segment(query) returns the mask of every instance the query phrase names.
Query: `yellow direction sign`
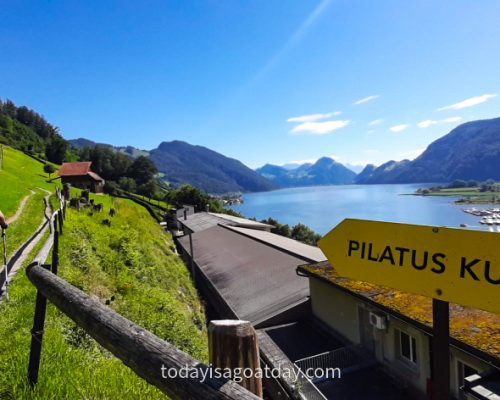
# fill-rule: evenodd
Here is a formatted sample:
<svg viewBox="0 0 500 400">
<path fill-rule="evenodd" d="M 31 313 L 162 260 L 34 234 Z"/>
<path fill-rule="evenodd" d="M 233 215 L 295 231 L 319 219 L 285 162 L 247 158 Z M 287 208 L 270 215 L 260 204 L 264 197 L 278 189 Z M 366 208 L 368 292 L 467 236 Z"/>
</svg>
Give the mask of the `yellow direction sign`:
<svg viewBox="0 0 500 400">
<path fill-rule="evenodd" d="M 382 285 L 396 289 L 477 308 L 500 314 L 500 233 L 487 232 L 362 220 L 345 219 L 317 243 L 340 276 Z"/>
</svg>

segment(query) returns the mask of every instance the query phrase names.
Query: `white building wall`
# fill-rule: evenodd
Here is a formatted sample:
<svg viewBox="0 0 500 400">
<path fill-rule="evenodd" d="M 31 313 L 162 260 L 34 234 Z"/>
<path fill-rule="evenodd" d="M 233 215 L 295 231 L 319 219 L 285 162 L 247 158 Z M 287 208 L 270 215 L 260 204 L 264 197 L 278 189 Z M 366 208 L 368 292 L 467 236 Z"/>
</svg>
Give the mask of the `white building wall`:
<svg viewBox="0 0 500 400">
<path fill-rule="evenodd" d="M 358 323 L 358 303 L 354 298 L 343 293 L 339 290 L 333 289 L 331 285 L 316 279 L 310 279 L 310 290 L 312 310 L 314 315 L 350 341 L 354 343 L 359 343 L 360 339 Z"/>
<path fill-rule="evenodd" d="M 388 316 L 387 326 L 386 330 L 371 329 L 375 340 L 374 356 L 397 378 L 406 380 L 407 384 L 422 394 L 427 392 L 428 381 L 431 376 L 430 341 L 426 333 L 407 323 L 394 317 Z M 311 278 L 310 283 L 311 302 L 313 315 L 354 344 L 359 344 L 361 340 L 359 314 L 359 308 L 363 308 L 369 311 L 381 312 L 371 305 L 325 282 Z M 456 348 L 450 348 L 450 386 L 452 397 L 460 398 L 458 387 L 458 361 L 465 363 L 481 372 L 488 369 L 488 364 Z M 413 364 L 401 357 L 399 343 L 399 330 L 416 339 L 417 355 L 417 365 Z"/>
</svg>

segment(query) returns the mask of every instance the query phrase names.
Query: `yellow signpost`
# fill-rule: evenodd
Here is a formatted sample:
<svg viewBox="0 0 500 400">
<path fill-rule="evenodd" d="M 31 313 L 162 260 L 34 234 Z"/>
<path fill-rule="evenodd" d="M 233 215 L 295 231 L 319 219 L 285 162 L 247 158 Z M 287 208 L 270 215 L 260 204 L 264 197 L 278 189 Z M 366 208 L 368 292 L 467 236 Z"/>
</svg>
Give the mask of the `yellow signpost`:
<svg viewBox="0 0 500 400">
<path fill-rule="evenodd" d="M 500 233 L 496 233 L 362 220 L 345 219 L 317 243 L 339 275 L 433 298 L 432 364 L 433 398 L 437 400 L 448 400 L 450 395 L 449 314 L 449 302 L 454 302 L 500 314 Z"/>
<path fill-rule="evenodd" d="M 340 276 L 382 285 L 396 289 L 485 310 L 500 314 L 500 233 L 496 233 L 457 229 L 350 219 L 345 219 L 318 242 L 319 246 Z"/>
</svg>

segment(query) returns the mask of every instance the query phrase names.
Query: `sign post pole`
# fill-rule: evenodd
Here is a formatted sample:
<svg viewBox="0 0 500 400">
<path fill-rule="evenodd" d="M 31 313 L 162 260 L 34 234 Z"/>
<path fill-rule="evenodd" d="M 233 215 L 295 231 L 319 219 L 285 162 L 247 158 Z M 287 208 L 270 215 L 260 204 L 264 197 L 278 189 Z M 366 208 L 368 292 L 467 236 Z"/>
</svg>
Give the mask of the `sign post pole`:
<svg viewBox="0 0 500 400">
<path fill-rule="evenodd" d="M 432 351 L 433 391 L 433 400 L 448 400 L 450 397 L 450 373 L 449 340 L 449 303 L 438 299 L 432 299 L 433 311 L 433 328 Z"/>
</svg>

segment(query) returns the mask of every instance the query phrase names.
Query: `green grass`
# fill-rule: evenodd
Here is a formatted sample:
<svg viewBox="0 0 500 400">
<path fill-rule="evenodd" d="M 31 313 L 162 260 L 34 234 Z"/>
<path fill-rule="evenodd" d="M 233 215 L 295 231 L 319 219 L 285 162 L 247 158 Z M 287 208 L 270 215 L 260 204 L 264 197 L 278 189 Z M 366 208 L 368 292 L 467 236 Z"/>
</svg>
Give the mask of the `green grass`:
<svg viewBox="0 0 500 400">
<path fill-rule="evenodd" d="M 439 190 L 432 190 L 427 193 L 421 193 L 415 192 L 414 195 L 431 196 L 466 196 L 483 197 L 485 198 L 495 196 L 500 196 L 500 192 L 493 192 L 489 191 L 481 192 L 478 187 L 472 187 L 470 188 L 443 188 Z"/>
<path fill-rule="evenodd" d="M 460 199 L 455 201 L 456 203 L 461 204 L 500 204 L 500 192 L 496 191 L 495 192 L 487 191 L 481 192 L 479 187 L 472 187 L 468 188 L 444 188 L 437 190 L 432 190 L 427 193 L 422 193 L 416 192 L 412 195 L 427 196 L 456 197 L 460 197 Z"/>
<path fill-rule="evenodd" d="M 54 190 L 54 184 L 46 182 L 47 176 L 43 172 L 43 164 L 37 161 L 17 150 L 4 146 L 4 157 L 3 170 L 0 170 L 0 182 L 2 182 L 2 187 L 0 191 L 0 209 L 8 216 L 14 214 L 22 199 L 26 196 L 31 194 L 30 190 L 34 192 L 28 199 L 19 218 L 11 224 L 7 230 L 7 251 L 9 258 L 15 250 L 31 237 L 42 221 L 44 213 L 44 204 L 43 199 L 48 193 L 36 188 L 43 188 L 50 191 Z"/>
<path fill-rule="evenodd" d="M 43 164 L 35 160 L 21 152 L 7 146 L 3 146 L 4 157 L 3 164 L 3 168 L 0 172 L 0 181 L 2 185 L 0 192 L 0 208 L 7 217 L 15 213 L 21 200 L 30 193 L 29 189 L 40 187 L 48 190 L 53 191 L 55 184 L 46 182 L 48 176 L 43 171 Z M 52 177 L 56 176 L 52 173 Z"/>
<path fill-rule="evenodd" d="M 35 190 L 35 194 L 29 198 L 24 207 L 23 212 L 17 220 L 10 224 L 6 232 L 7 252 L 9 257 L 13 254 L 15 250 L 30 238 L 37 228 L 38 228 L 44 217 L 44 212 L 45 204 L 43 200 L 47 193 L 39 190 Z"/>
<path fill-rule="evenodd" d="M 157 206 L 164 209 L 165 210 L 172 208 L 172 206 L 166 202 L 161 200 L 151 199 L 145 196 L 132 193 L 127 193 L 129 196 L 138 198 L 140 200 L 145 201 L 149 203 L 153 206 Z"/>
<path fill-rule="evenodd" d="M 74 285 L 106 302 L 118 312 L 202 361 L 207 362 L 207 350 L 205 322 L 202 306 L 184 265 L 172 251 L 173 245 L 171 238 L 154 222 L 145 209 L 128 200 L 111 198 L 107 196 L 95 196 L 97 202 L 104 203 L 105 211 L 90 216 L 87 210 L 68 210 L 64 233 L 61 237 L 59 275 Z M 10 285 L 10 301 L 0 303 L 0 398 L 5 399 L 154 399 L 166 398 L 158 390 L 141 379 L 86 334 L 52 305 L 48 306 L 39 382 L 34 391 L 27 387 L 26 379 L 30 337 L 34 307 L 35 289 L 21 271 Z M 110 207 L 117 209 L 117 216 L 110 218 L 108 213 Z M 102 219 L 112 220 L 111 228 L 102 224 Z"/>
</svg>

